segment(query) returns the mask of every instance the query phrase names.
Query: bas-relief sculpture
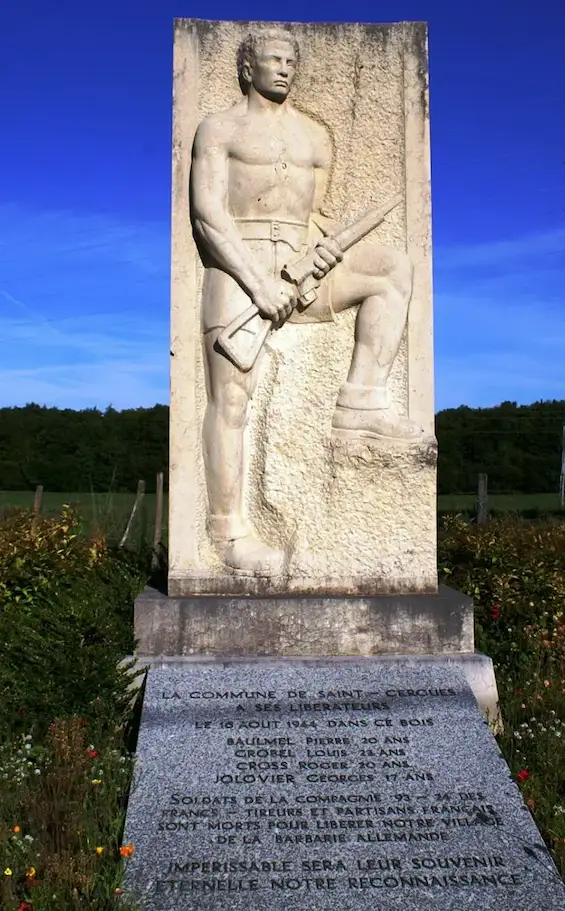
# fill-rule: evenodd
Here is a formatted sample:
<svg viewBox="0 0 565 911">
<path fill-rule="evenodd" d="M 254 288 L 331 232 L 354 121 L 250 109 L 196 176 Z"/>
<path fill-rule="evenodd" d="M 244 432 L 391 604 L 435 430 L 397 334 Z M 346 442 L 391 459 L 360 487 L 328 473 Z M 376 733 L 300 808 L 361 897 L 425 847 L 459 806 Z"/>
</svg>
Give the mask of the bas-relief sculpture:
<svg viewBox="0 0 565 911">
<path fill-rule="evenodd" d="M 237 66 L 243 100 L 227 110 L 208 116 L 199 125 L 194 139 L 190 180 L 190 212 L 195 240 L 205 269 L 201 306 L 201 322 L 206 380 L 207 405 L 203 425 L 203 452 L 209 505 L 208 530 L 222 562 L 234 572 L 267 577 L 281 572 L 285 553 L 260 541 L 246 516 L 244 494 L 248 464 L 244 435 L 261 369 L 264 342 L 271 331 L 284 331 L 285 322 L 328 322 L 347 308 L 358 307 L 355 325 L 355 342 L 349 372 L 339 391 L 331 425 L 332 436 L 362 438 L 374 445 L 393 440 L 403 444 L 424 441 L 424 429 L 391 408 L 387 381 L 405 329 L 412 290 L 413 266 L 404 251 L 388 247 L 355 248 L 355 241 L 374 229 L 398 200 L 380 210 L 370 209 L 344 230 L 323 214 L 332 161 L 332 141 L 324 125 L 293 106 L 289 97 L 299 62 L 299 46 L 291 32 L 280 28 L 267 28 L 253 31 L 239 48 Z"/>
</svg>

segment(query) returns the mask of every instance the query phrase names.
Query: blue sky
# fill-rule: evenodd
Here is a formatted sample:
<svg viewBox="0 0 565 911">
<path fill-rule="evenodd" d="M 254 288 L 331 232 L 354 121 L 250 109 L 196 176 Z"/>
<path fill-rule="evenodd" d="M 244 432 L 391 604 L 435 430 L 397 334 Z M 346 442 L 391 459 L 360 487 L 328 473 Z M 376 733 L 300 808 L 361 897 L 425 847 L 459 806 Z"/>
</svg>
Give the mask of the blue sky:
<svg viewBox="0 0 565 911">
<path fill-rule="evenodd" d="M 63 407 L 138 407 L 168 401 L 168 318 L 172 20 L 177 15 L 203 18 L 392 21 L 413 19 L 429 21 L 432 136 L 436 381 L 436 408 L 565 397 L 565 66 L 565 4 L 560 0 L 478 0 L 464 4 L 446 0 L 399 0 L 301 3 L 291 0 L 284 6 L 215 0 L 184 3 L 179 0 L 101 0 L 89 6 L 62 0 L 24 0 L 3 4 L 0 13 L 0 109 L 2 113 L 0 187 L 0 405 L 21 405 L 31 401 Z"/>
</svg>

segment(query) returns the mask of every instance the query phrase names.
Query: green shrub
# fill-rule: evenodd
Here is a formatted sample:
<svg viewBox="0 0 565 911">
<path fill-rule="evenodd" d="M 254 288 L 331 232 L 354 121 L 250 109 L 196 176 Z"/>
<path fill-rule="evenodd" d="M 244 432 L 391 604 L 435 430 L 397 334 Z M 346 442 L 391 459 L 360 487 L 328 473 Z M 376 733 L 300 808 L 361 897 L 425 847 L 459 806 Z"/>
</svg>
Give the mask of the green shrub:
<svg viewBox="0 0 565 911">
<path fill-rule="evenodd" d="M 147 568 L 143 561 L 108 547 L 103 538 L 85 535 L 77 516 L 67 507 L 59 517 L 41 518 L 21 509 L 0 518 L 0 635 L 4 644 L 0 666 L 0 865 L 0 907 L 9 911 L 28 906 L 33 911 L 63 911 L 79 908 L 104 911 L 117 907 L 122 873 L 120 842 L 132 762 L 125 746 L 132 720 L 132 687 L 135 681 L 132 669 L 119 663 L 133 651 L 132 602 L 146 580 Z"/>
<path fill-rule="evenodd" d="M 439 539 L 438 557 L 440 579 L 471 596 L 475 606 L 475 629 L 478 648 L 491 656 L 494 662 L 509 672 L 518 673 L 521 667 L 531 665 L 533 652 L 539 672 L 562 667 L 564 654 L 565 570 L 565 524 L 558 522 L 533 523 L 514 517 L 496 518 L 481 526 L 468 524 L 458 517 L 447 519 Z"/>
<path fill-rule="evenodd" d="M 440 580 L 470 595 L 475 603 L 476 648 L 492 657 L 495 666 L 504 730 L 498 739 L 502 751 L 516 777 L 561 873 L 565 876 L 565 523 L 551 521 L 535 524 L 516 517 L 494 519 L 482 526 L 470 525 L 459 518 L 447 518 L 438 542 Z"/>
<path fill-rule="evenodd" d="M 42 736 L 54 718 L 79 714 L 94 724 L 98 719 L 105 725 L 122 723 L 129 702 L 128 689 L 132 675 L 117 663 L 133 650 L 132 603 L 143 582 L 142 572 L 133 560 L 109 550 L 102 539 L 89 539 L 81 536 L 77 517 L 65 509 L 61 517 L 35 519 L 32 514 L 19 510 L 4 518 L 0 525 L 0 636 L 3 643 L 2 661 L 0 665 L 0 729 Z"/>
</svg>

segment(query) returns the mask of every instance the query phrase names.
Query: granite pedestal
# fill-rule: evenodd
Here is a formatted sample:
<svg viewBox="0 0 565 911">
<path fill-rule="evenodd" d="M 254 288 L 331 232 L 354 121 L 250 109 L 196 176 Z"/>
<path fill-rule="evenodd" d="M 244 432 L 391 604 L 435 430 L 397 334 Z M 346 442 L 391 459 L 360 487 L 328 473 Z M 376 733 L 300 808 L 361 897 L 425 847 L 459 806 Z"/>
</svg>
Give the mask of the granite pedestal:
<svg viewBox="0 0 565 911">
<path fill-rule="evenodd" d="M 554 911 L 565 908 L 565 888 L 460 669 L 416 657 L 406 659 L 191 661 L 149 671 L 138 745 L 135 781 L 130 797 L 124 839 L 135 844 L 135 854 L 127 868 L 126 891 L 152 911 L 303 911 L 310 908 L 320 911 L 460 911 L 478 906 L 484 911 Z"/>
<path fill-rule="evenodd" d="M 134 614 L 135 639 L 140 664 L 153 665 L 185 658 L 347 657 L 364 656 L 433 656 L 441 662 L 461 667 L 480 707 L 495 727 L 500 724 L 497 689 L 491 659 L 474 651 L 473 604 L 471 598 L 445 586 L 440 586 L 437 594 L 380 596 L 361 598 L 288 598 L 172 597 L 149 587 L 136 599 Z"/>
<path fill-rule="evenodd" d="M 134 626 L 138 652 L 142 655 L 233 657 L 242 656 L 301 656 L 468 653 L 474 651 L 473 606 L 471 598 L 441 585 L 437 594 L 397 595 L 382 595 L 371 597 L 280 597 L 276 598 L 174 597 L 148 587 L 136 600 Z"/>
</svg>

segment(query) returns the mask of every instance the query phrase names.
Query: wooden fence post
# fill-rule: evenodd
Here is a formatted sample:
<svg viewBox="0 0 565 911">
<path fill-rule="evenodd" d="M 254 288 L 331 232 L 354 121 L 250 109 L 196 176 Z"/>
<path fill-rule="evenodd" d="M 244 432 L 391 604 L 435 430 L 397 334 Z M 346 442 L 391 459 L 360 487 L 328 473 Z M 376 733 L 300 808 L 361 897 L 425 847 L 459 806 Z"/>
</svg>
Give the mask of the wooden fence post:
<svg viewBox="0 0 565 911">
<path fill-rule="evenodd" d="M 152 564 L 153 568 L 158 562 L 158 550 L 160 546 L 162 537 L 163 509 L 163 496 L 164 476 L 163 472 L 158 472 L 156 479 L 156 496 L 155 519 L 153 542 Z"/>
<path fill-rule="evenodd" d="M 484 473 L 480 473 L 478 476 L 478 491 L 476 511 L 476 521 L 479 526 L 486 523 L 488 519 L 488 475 Z"/>
<path fill-rule="evenodd" d="M 145 480 L 138 480 L 136 497 L 125 531 L 120 542 L 120 548 L 125 546 L 128 537 L 137 511 L 143 499 L 145 491 Z"/>
<path fill-rule="evenodd" d="M 43 485 L 37 485 L 35 491 L 33 509 L 32 532 L 34 535 L 37 528 L 38 521 L 41 512 L 43 489 Z"/>
<path fill-rule="evenodd" d="M 43 485 L 37 485 L 35 490 L 33 510 L 35 516 L 39 516 L 41 512 L 43 489 Z"/>
</svg>

